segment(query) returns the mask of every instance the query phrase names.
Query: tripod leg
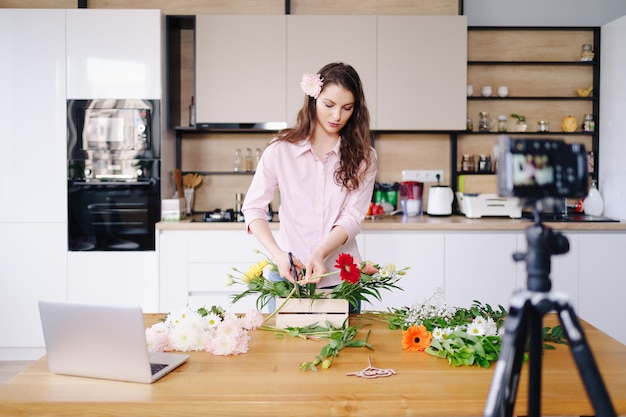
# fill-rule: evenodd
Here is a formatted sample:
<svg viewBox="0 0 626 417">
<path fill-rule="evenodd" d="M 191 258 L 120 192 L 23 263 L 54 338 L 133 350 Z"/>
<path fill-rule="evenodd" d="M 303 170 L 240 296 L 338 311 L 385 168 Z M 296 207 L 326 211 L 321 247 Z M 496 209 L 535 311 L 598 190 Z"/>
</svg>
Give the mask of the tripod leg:
<svg viewBox="0 0 626 417">
<path fill-rule="evenodd" d="M 567 303 L 561 303 L 557 305 L 557 309 L 561 323 L 570 344 L 571 351 L 586 389 L 587 393 L 595 411 L 595 415 L 599 416 L 616 417 L 616 412 L 611 401 L 609 395 L 589 346 L 587 342 L 582 328 L 572 307 Z"/>
<path fill-rule="evenodd" d="M 502 347 L 500 355 L 495 367 L 494 374 L 488 395 L 484 411 L 484 417 L 508 417 L 512 416 L 516 398 L 520 372 L 528 329 L 528 316 L 531 305 L 528 299 L 518 296 L 511 299 L 511 308 L 505 322 L 505 332 L 502 338 Z"/>
<path fill-rule="evenodd" d="M 528 408 L 528 416 L 541 416 L 541 389 L 543 345 L 543 313 L 535 309 L 530 309 L 529 316 L 529 321 L 530 325 L 529 332 L 529 357 Z"/>
</svg>

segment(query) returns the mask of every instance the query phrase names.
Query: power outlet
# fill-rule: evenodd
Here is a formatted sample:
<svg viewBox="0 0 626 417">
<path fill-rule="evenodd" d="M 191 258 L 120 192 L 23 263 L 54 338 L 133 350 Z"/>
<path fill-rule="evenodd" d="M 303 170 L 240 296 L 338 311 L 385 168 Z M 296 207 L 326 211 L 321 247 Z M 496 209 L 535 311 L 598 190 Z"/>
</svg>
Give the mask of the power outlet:
<svg viewBox="0 0 626 417">
<path fill-rule="evenodd" d="M 402 181 L 408 181 L 431 182 L 443 182 L 444 180 L 443 170 L 402 170 Z"/>
</svg>

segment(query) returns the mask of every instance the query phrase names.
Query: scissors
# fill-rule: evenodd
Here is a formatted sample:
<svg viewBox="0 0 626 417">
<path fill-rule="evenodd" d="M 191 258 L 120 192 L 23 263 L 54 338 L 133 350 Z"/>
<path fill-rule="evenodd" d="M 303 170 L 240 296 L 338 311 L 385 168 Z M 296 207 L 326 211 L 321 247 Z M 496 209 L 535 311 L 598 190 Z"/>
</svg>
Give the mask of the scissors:
<svg viewBox="0 0 626 417">
<path fill-rule="evenodd" d="M 297 281 L 298 281 L 298 275 L 297 270 L 295 264 L 293 260 L 293 255 L 290 251 L 288 254 L 291 268 L 291 272 L 295 280 L 295 282 L 296 296 L 300 297 L 300 286 Z"/>
</svg>

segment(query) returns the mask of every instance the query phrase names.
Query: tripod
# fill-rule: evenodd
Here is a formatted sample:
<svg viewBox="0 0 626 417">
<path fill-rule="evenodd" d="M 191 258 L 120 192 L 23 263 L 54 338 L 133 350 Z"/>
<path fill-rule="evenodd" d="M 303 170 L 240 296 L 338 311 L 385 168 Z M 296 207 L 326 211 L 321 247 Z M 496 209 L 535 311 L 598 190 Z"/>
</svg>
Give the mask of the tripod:
<svg viewBox="0 0 626 417">
<path fill-rule="evenodd" d="M 569 341 L 571 351 L 588 394 L 597 416 L 615 417 L 616 413 L 576 315 L 565 295 L 551 292 L 550 271 L 550 258 L 552 254 L 563 254 L 569 251 L 569 243 L 566 237 L 541 223 L 537 209 L 535 212 L 535 223 L 526 230 L 528 248 L 527 253 L 517 253 L 513 255 L 515 261 L 526 260 L 528 277 L 527 290 L 513 295 L 509 313 L 506 320 L 501 353 L 496 365 L 483 416 L 512 416 L 516 396 L 524 350 L 528 335 L 529 339 L 529 384 L 528 417 L 541 416 L 541 371 L 543 342 L 542 333 L 543 316 L 548 312 L 556 311 L 566 336 Z"/>
</svg>

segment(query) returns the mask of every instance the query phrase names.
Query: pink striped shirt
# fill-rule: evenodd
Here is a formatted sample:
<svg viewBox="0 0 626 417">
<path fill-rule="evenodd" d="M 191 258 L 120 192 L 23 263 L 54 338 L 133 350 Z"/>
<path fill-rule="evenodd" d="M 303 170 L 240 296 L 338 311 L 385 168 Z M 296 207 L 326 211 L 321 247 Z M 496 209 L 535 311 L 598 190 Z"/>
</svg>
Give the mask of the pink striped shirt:
<svg viewBox="0 0 626 417">
<path fill-rule="evenodd" d="M 285 251 L 290 251 L 304 263 L 312 252 L 328 235 L 334 226 L 339 226 L 347 231 L 348 240 L 326 259 L 327 272 L 333 271 L 338 254 L 343 253 L 351 253 L 358 262 L 361 258 L 355 238 L 359 233 L 372 196 L 377 169 L 377 155 L 372 147 L 373 162 L 367 173 L 361 186 L 356 190 L 348 192 L 341 186 L 335 183 L 334 172 L 339 163 L 340 138 L 336 146 L 324 155 L 323 161 L 316 157 L 308 140 L 294 144 L 284 141 L 277 141 L 268 146 L 263 153 L 242 207 L 247 227 L 255 219 L 267 219 L 268 206 L 278 188 L 280 195 L 278 245 Z M 333 275 L 323 278 L 318 286 L 322 287 L 335 285 L 341 281 L 338 275 Z"/>
</svg>

